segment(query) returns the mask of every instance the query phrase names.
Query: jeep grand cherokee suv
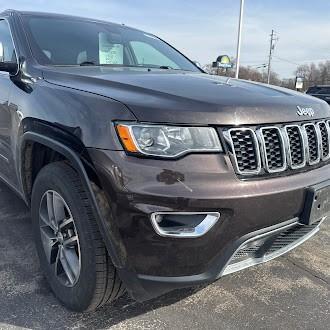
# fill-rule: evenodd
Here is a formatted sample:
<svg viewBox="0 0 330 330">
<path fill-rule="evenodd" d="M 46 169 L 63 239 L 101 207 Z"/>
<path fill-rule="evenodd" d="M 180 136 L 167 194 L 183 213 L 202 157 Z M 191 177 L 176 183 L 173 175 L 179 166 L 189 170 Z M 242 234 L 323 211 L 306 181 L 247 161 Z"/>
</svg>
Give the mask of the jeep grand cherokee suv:
<svg viewBox="0 0 330 330">
<path fill-rule="evenodd" d="M 0 14 L 0 177 L 20 194 L 31 208 L 32 220 L 40 263 L 54 293 L 68 308 L 79 311 L 92 310 L 116 298 L 126 289 L 136 300 L 143 301 L 174 289 L 213 281 L 222 276 L 271 259 L 292 249 L 316 233 L 329 212 L 330 184 L 329 107 L 324 101 L 287 90 L 244 81 L 207 75 L 182 54 L 154 35 L 124 26 L 88 19 L 50 14 L 8 11 Z"/>
</svg>

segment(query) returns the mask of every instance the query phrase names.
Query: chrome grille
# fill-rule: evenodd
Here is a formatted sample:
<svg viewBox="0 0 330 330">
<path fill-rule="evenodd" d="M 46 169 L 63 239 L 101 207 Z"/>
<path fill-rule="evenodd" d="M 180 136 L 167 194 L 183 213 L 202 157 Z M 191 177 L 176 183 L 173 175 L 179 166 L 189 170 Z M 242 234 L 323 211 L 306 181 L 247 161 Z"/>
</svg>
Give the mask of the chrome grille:
<svg viewBox="0 0 330 330">
<path fill-rule="evenodd" d="M 253 129 L 249 127 L 233 128 L 224 131 L 224 135 L 231 147 L 232 157 L 236 172 L 241 175 L 254 175 L 270 173 L 281 172 L 289 169 L 294 170 L 310 165 L 314 165 L 322 161 L 330 160 L 330 121 L 311 122 L 291 125 L 282 125 L 266 126 Z"/>
<path fill-rule="evenodd" d="M 329 136 L 329 132 L 327 124 L 324 122 L 318 122 L 317 124 L 320 131 L 321 137 L 321 156 L 322 160 L 326 160 L 330 158 L 330 154 L 329 141 L 330 140 Z"/>
<path fill-rule="evenodd" d="M 317 126 L 312 123 L 308 123 L 303 125 L 304 128 L 306 133 L 307 141 L 308 149 L 307 147 L 308 155 L 308 163 L 311 165 L 318 163 L 320 160 L 320 151 L 321 153 L 320 146 L 319 135 L 317 131 Z"/>
<path fill-rule="evenodd" d="M 285 126 L 285 131 L 288 143 L 288 153 L 287 155 L 289 167 L 293 169 L 301 168 L 301 167 L 305 166 L 306 162 L 305 151 L 303 137 L 301 129 L 298 125 L 289 125 Z"/>
<path fill-rule="evenodd" d="M 286 158 L 283 138 L 280 129 L 277 127 L 265 127 L 260 129 L 260 135 L 262 143 L 264 159 L 264 164 L 268 172 L 271 173 L 278 172 L 284 170 L 286 166 Z"/>
<path fill-rule="evenodd" d="M 234 152 L 236 166 L 238 173 L 252 174 L 260 172 L 261 166 L 259 149 L 255 133 L 252 129 L 246 128 L 248 129 L 235 129 L 229 130 L 229 133 L 232 146 L 233 154 Z"/>
</svg>

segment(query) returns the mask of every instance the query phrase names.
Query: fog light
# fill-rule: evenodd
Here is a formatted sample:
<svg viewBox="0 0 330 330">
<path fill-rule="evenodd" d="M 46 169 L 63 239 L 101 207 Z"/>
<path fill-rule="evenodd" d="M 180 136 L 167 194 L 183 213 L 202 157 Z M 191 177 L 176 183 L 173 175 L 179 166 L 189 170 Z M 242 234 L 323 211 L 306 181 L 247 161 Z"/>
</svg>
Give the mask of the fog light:
<svg viewBox="0 0 330 330">
<path fill-rule="evenodd" d="M 199 237 L 207 233 L 214 225 L 220 217 L 220 213 L 216 212 L 161 212 L 157 213 L 153 213 L 151 216 L 151 221 L 154 228 L 157 233 L 161 236 L 167 237 L 190 238 L 194 238 Z"/>
</svg>

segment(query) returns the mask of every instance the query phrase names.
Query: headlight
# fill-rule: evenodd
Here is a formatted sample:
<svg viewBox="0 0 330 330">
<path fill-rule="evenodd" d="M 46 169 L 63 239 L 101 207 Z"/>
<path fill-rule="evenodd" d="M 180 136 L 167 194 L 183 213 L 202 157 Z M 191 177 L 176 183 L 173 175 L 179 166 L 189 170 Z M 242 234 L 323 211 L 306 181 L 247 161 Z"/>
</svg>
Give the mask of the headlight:
<svg viewBox="0 0 330 330">
<path fill-rule="evenodd" d="M 214 128 L 206 127 L 185 127 L 161 125 L 131 124 L 124 123 L 126 124 L 117 124 L 116 128 L 121 141 L 126 150 L 133 153 L 139 153 L 144 155 L 166 157 L 171 158 L 184 154 L 194 152 L 220 152 L 222 149 L 218 136 Z"/>
</svg>

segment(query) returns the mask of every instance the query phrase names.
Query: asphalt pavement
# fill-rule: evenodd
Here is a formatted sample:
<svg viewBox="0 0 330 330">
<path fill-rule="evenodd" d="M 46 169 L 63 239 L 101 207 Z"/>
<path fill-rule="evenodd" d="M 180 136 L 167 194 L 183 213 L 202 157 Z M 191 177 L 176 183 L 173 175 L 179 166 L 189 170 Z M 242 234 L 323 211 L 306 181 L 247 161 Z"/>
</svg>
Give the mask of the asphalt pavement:
<svg viewBox="0 0 330 330">
<path fill-rule="evenodd" d="M 283 329 L 329 329 L 330 319 L 330 220 L 323 224 L 320 232 L 310 240 L 292 252 L 268 263 L 256 266 L 222 278 L 209 286 L 179 290 L 145 303 L 137 303 L 126 295 L 113 304 L 104 307 L 94 313 L 80 314 L 69 312 L 59 304 L 52 294 L 40 271 L 32 234 L 29 211 L 21 200 L 4 185 L 0 182 L 0 329 L 28 328 L 33 329 L 105 329 L 109 328 L 118 329 L 240 329 L 244 328 Z"/>
</svg>

